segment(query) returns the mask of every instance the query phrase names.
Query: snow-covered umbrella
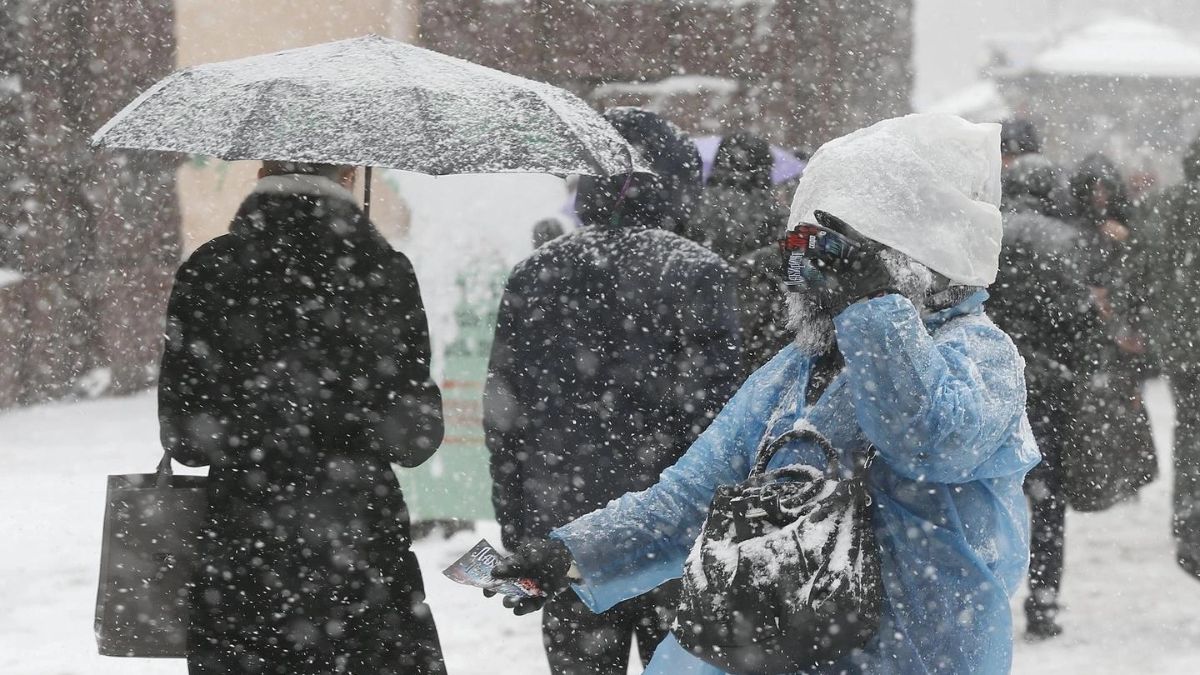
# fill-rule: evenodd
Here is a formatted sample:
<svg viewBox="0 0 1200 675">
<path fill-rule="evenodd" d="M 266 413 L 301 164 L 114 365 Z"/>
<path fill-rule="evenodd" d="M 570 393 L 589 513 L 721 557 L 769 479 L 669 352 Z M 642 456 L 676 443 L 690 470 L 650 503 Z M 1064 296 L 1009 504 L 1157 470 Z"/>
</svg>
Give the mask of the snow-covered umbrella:
<svg viewBox="0 0 1200 675">
<path fill-rule="evenodd" d="M 188 68 L 162 79 L 113 117 L 91 138 L 94 146 L 210 155 L 225 160 L 275 160 L 385 167 L 433 175 L 504 172 L 609 175 L 648 170 L 642 160 L 603 118 L 579 98 L 562 89 L 379 36 L 369 36 Z"/>
</svg>

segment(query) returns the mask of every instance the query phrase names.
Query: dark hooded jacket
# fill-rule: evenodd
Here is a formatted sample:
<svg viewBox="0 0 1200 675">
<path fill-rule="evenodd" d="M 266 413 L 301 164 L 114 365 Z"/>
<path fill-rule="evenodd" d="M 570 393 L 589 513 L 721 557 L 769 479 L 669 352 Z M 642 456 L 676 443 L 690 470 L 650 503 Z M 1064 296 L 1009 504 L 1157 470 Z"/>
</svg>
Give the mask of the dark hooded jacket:
<svg viewBox="0 0 1200 675">
<path fill-rule="evenodd" d="M 641 150 L 659 176 L 592 178 L 581 179 L 577 203 L 585 227 L 545 244 L 513 269 L 501 303 L 484 397 L 484 424 L 491 462 L 494 507 L 509 549 L 525 538 L 544 537 L 551 530 L 627 492 L 649 487 L 678 459 L 721 407 L 736 386 L 738 343 L 732 279 L 728 267 L 710 251 L 665 230 L 687 224 L 694 189 L 699 183 L 699 159 L 692 143 L 672 125 L 653 114 L 635 109 L 618 109 L 605 115 L 623 136 Z"/>
<path fill-rule="evenodd" d="M 1079 408 L 1077 379 L 1089 370 L 1086 362 L 1092 346 L 1102 339 L 1084 269 L 1077 257 L 1084 240 L 1079 231 L 1049 213 L 1053 214 L 1054 167 L 1040 155 L 1023 155 L 1004 173 L 1003 242 L 997 279 L 989 288 L 988 314 L 1013 340 L 1025 361 L 1029 416 L 1038 440 L 1054 438 L 1050 451 L 1058 446 Z"/>
<path fill-rule="evenodd" d="M 1129 259 L 1130 247 L 1128 243 L 1117 241 L 1103 235 L 1099 229 L 1105 221 L 1111 220 L 1126 226 L 1130 225 L 1132 210 L 1122 178 L 1113 162 L 1099 152 L 1085 157 L 1070 179 L 1073 224 L 1078 228 L 1088 244 L 1088 274 L 1092 285 L 1112 289 L 1119 288 L 1125 281 L 1123 274 Z"/>
<path fill-rule="evenodd" d="M 689 228 L 689 238 L 702 244 L 732 264 L 738 259 L 779 239 L 786 223 L 787 215 L 778 205 L 771 188 L 771 174 L 773 163 L 769 145 L 765 140 L 746 134 L 734 134 L 723 139 L 718 149 L 711 175 Z"/>
<path fill-rule="evenodd" d="M 436 632 L 423 599 L 422 579 L 410 543 L 406 507 L 389 462 L 415 467 L 440 445 L 443 429 L 440 391 L 430 379 L 428 325 L 411 263 L 380 237 L 347 192 L 323 177 L 290 175 L 265 178 L 241 206 L 228 233 L 204 245 L 179 269 L 169 305 L 167 335 L 159 386 L 159 414 L 164 448 L 174 459 L 192 466 L 208 465 L 209 531 L 192 596 L 189 656 L 192 673 L 328 673 L 332 672 L 409 673 L 443 672 Z"/>
</svg>

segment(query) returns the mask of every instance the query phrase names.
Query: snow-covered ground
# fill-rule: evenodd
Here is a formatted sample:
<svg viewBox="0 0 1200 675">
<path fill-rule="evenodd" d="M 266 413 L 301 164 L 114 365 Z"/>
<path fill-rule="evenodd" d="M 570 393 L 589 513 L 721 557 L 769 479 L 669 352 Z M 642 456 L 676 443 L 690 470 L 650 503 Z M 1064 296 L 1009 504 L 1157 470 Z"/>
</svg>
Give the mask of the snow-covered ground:
<svg viewBox="0 0 1200 675">
<path fill-rule="evenodd" d="M 97 656 L 91 630 L 106 474 L 150 471 L 159 457 L 153 396 L 145 394 L 129 398 L 43 406 L 0 415 L 0 642 L 0 673 L 18 675 L 185 674 L 183 661 L 114 659 Z M 1069 515 L 1065 634 L 1054 641 L 1038 644 L 1017 643 L 1014 673 L 1200 673 L 1200 585 L 1173 565 L 1169 533 L 1169 462 L 1163 461 L 1164 476 L 1136 501 L 1101 514 Z M 416 545 L 451 674 L 544 674 L 538 617 L 511 617 L 495 601 L 485 601 L 476 591 L 451 583 L 437 573 L 481 536 L 498 539 L 495 524 L 482 522 L 476 532 L 422 541 Z M 1147 391 L 1160 448 L 1168 447 L 1172 412 L 1165 386 L 1156 383 Z M 1013 614 L 1019 628 L 1023 621 L 1018 610 Z"/>
</svg>

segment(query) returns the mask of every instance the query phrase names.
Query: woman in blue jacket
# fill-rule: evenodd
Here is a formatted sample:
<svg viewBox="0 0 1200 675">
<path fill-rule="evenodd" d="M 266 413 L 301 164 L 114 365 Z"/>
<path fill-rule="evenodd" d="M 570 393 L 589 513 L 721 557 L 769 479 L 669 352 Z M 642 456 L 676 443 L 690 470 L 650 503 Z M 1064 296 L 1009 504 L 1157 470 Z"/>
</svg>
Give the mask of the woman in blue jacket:
<svg viewBox="0 0 1200 675">
<path fill-rule="evenodd" d="M 827 144 L 814 156 L 796 194 L 789 226 L 807 225 L 848 236 L 859 252 L 841 263 L 821 264 L 789 301 L 796 340 L 750 378 L 688 451 L 652 488 L 624 496 L 518 550 L 506 573 L 533 577 L 551 591 L 570 587 L 596 612 L 679 576 L 717 486 L 744 481 L 761 440 L 805 423 L 823 434 L 848 459 L 874 445 L 878 457 L 866 474 L 882 568 L 884 597 L 880 629 L 868 645 L 834 663 L 815 666 L 810 672 L 925 673 L 1005 673 L 1010 668 L 1012 635 L 1008 598 L 1018 589 L 1028 561 L 1028 513 L 1021 486 L 1025 473 L 1040 460 L 1026 419 L 1023 363 L 1011 341 L 984 315 L 985 288 L 995 277 L 1000 243 L 998 126 L 970 124 L 952 116 L 917 115 L 885 121 Z M 659 647 L 647 673 L 720 673 L 667 638 Z M 796 442 L 774 457 L 772 468 L 799 461 L 820 467 L 826 462 L 818 448 Z M 519 612 L 534 609 L 537 602 L 514 603 Z"/>
</svg>

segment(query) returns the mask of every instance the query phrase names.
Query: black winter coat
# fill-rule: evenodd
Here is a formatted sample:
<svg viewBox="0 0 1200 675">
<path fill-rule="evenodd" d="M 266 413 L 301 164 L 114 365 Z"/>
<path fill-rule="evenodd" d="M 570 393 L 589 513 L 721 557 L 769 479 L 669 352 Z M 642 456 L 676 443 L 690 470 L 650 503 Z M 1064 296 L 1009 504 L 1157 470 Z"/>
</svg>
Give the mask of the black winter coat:
<svg viewBox="0 0 1200 675">
<path fill-rule="evenodd" d="M 1013 340 L 1025 361 L 1029 403 L 1029 416 L 1037 431 L 1058 429 L 1059 436 L 1078 412 L 1076 379 L 1089 371 L 1090 346 L 1102 337 L 1099 321 L 1094 311 L 1085 271 L 1076 259 L 1082 239 L 1080 233 L 1059 219 L 1042 215 L 1040 203 L 1028 198 L 1007 202 L 1005 206 L 1003 244 L 997 278 L 990 288 L 989 315 Z"/>
<path fill-rule="evenodd" d="M 436 632 L 424 598 L 420 569 L 411 552 L 406 507 L 389 462 L 418 466 L 440 445 L 443 429 L 440 391 L 430 379 L 427 323 L 415 275 L 406 257 L 387 246 L 346 192 L 321 177 L 284 176 L 264 179 L 237 212 L 229 233 L 202 246 L 178 271 L 169 306 L 167 338 L 159 386 L 159 411 L 163 445 L 174 459 L 192 466 L 209 465 L 210 530 L 193 593 L 189 661 L 192 673 L 443 673 Z"/>
<path fill-rule="evenodd" d="M 655 228 L 595 225 L 549 242 L 516 267 L 509 280 L 500 307 L 484 400 L 484 421 L 494 486 L 493 501 L 507 548 L 524 539 L 545 536 L 553 528 L 589 512 L 627 492 L 648 488 L 682 455 L 734 391 L 738 368 L 738 343 L 733 280 L 728 269 L 714 254 L 679 236 Z"/>
<path fill-rule="evenodd" d="M 778 244 L 770 244 L 735 260 L 734 269 L 737 278 L 738 310 L 742 344 L 742 379 L 746 378 L 765 364 L 792 341 L 794 335 L 787 327 L 786 297 L 780 273 L 782 262 Z"/>
</svg>

